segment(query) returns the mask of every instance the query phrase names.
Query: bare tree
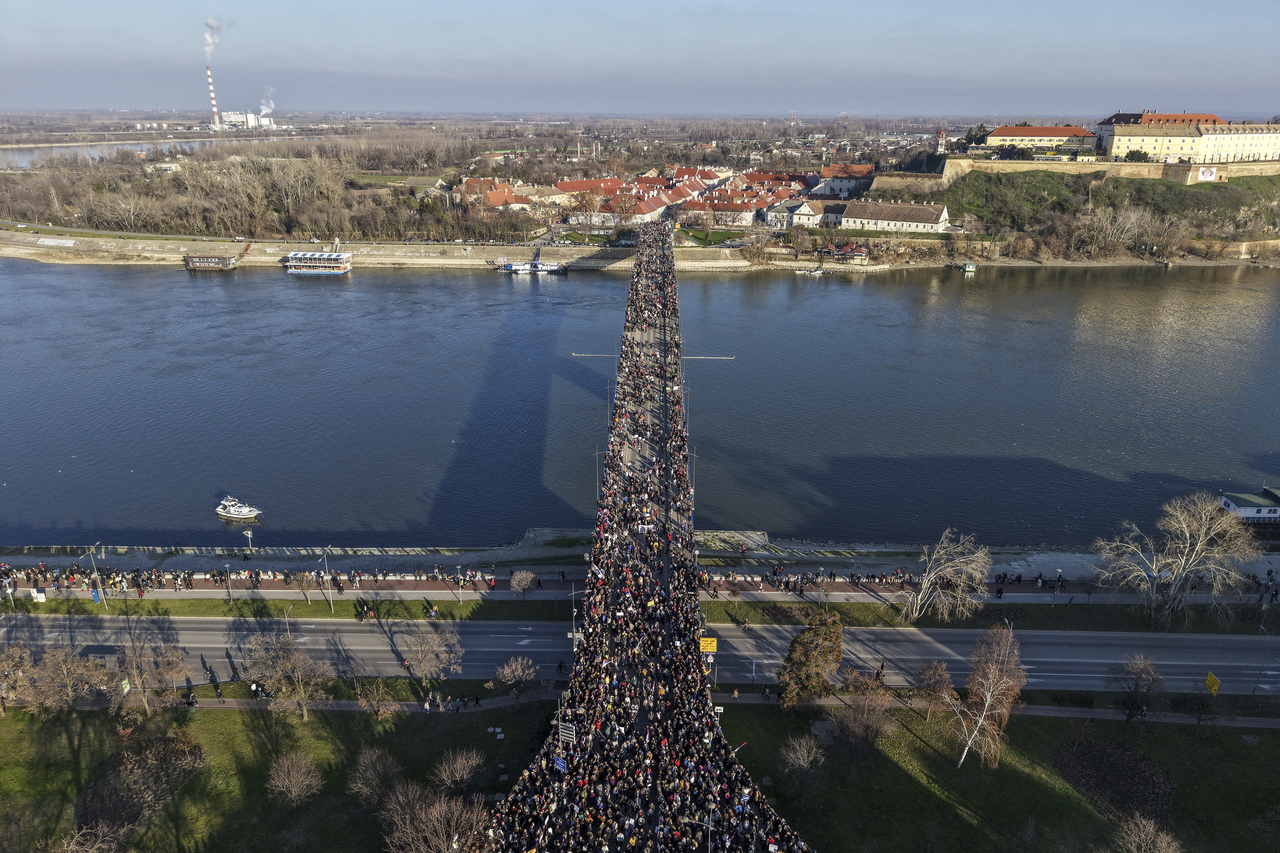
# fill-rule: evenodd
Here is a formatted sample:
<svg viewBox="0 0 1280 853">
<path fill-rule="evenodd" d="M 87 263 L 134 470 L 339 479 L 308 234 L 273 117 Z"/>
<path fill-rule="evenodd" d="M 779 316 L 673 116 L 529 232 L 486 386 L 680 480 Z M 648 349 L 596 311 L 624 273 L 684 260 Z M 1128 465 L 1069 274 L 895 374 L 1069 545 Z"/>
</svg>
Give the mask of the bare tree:
<svg viewBox="0 0 1280 853">
<path fill-rule="evenodd" d="M 390 690 L 384 678 L 367 678 L 362 680 L 356 679 L 356 693 L 358 703 L 361 709 L 371 712 L 380 720 L 388 718 L 401 710 L 400 703 Z"/>
<path fill-rule="evenodd" d="M 788 235 L 796 257 L 798 259 L 801 253 L 807 252 L 811 250 L 813 245 L 813 240 L 807 229 L 801 225 L 794 225 L 788 231 Z"/>
<path fill-rule="evenodd" d="M 594 187 L 577 194 L 573 210 L 579 214 L 578 218 L 586 224 L 588 230 L 592 229 L 597 223 L 600 210 L 604 203 L 605 196 L 602 190 Z"/>
<path fill-rule="evenodd" d="M 927 548 L 922 560 L 925 566 L 916 589 L 910 593 L 900 616 L 904 621 L 913 622 L 929 611 L 942 622 L 947 623 L 969 617 L 981 607 L 986 594 L 985 581 L 992 564 L 987 548 L 976 546 L 973 535 L 959 536 L 954 529 L 948 528 L 942 535 L 937 545 Z"/>
<path fill-rule="evenodd" d="M 88 696 L 107 686 L 107 669 L 99 659 L 82 656 L 76 646 L 63 646 L 46 649 L 36 666 L 27 690 L 27 696 L 32 712 L 41 717 L 50 717 L 71 709 L 77 699 Z"/>
<path fill-rule="evenodd" d="M 320 790 L 323 784 L 323 777 L 314 760 L 300 750 L 276 758 L 269 771 L 266 787 L 270 797 L 295 808 Z"/>
<path fill-rule="evenodd" d="M 295 573 L 291 577 L 292 584 L 304 595 L 305 602 L 309 605 L 310 601 L 309 596 L 309 592 L 314 590 L 318 587 L 315 578 L 310 571 L 300 571 Z"/>
<path fill-rule="evenodd" d="M 486 687 L 495 691 L 513 694 L 518 698 L 520 693 L 536 685 L 538 678 L 538 670 L 530 658 L 523 656 L 514 656 L 506 662 L 498 666 L 495 670 L 493 679 L 486 683 Z"/>
<path fill-rule="evenodd" d="M 417 670 L 421 685 L 425 693 L 428 680 L 442 677 L 447 673 L 460 673 L 463 652 L 458 634 L 452 627 L 429 625 L 424 625 L 406 638 L 404 644 L 406 657 Z"/>
<path fill-rule="evenodd" d="M 521 593 L 522 597 L 522 601 L 526 599 L 528 590 L 533 587 L 535 580 L 533 572 L 526 570 L 519 570 L 511 573 L 510 584 L 511 591 Z"/>
<path fill-rule="evenodd" d="M 1184 853 L 1185 847 L 1171 834 L 1161 829 L 1155 821 L 1135 813 L 1120 823 L 1113 838 L 1113 853 Z"/>
<path fill-rule="evenodd" d="M 934 660 L 920 668 L 917 677 L 917 688 L 928 702 L 926 719 L 930 719 L 933 712 L 945 710 L 953 705 L 957 698 L 952 679 L 945 662 Z"/>
<path fill-rule="evenodd" d="M 327 685 L 334 675 L 329 664 L 312 659 L 289 638 L 276 635 L 257 634 L 250 639 L 245 660 L 247 673 L 259 680 L 266 689 L 274 693 L 273 707 L 301 710 L 303 722 L 308 721 L 308 705 L 328 697 Z"/>
<path fill-rule="evenodd" d="M 28 697 L 33 671 L 30 655 L 24 643 L 16 641 L 6 645 L 0 653 L 0 717 L 5 716 L 5 704 L 14 701 L 25 701 Z"/>
<path fill-rule="evenodd" d="M 816 737 L 811 734 L 791 736 L 784 740 L 778 755 L 778 771 L 787 778 L 800 797 L 802 805 L 808 791 L 814 784 L 817 770 L 825 762 L 825 754 Z"/>
<path fill-rule="evenodd" d="M 360 751 L 355 762 L 348 773 L 347 791 L 368 807 L 378 807 L 403 777 L 402 769 L 385 749 L 365 745 Z"/>
<path fill-rule="evenodd" d="M 962 737 L 963 749 L 956 767 L 961 767 L 971 748 L 976 748 L 988 767 L 997 767 L 1003 746 L 1005 728 L 1026 678 L 1026 673 L 1020 662 L 1019 645 L 1010 628 L 1004 626 L 990 628 L 975 646 L 970 656 L 972 669 L 967 685 L 967 695 L 964 701 L 952 700 L 952 707 Z"/>
<path fill-rule="evenodd" d="M 148 693 L 160 680 L 158 660 L 161 648 L 146 643 L 136 636 L 130 636 L 127 644 L 116 648 L 117 682 L 112 691 L 112 705 L 118 711 L 136 713 L 139 708 L 147 718 L 152 714 Z M 127 682 L 129 689 L 123 688 Z"/>
<path fill-rule="evenodd" d="M 484 756 L 473 747 L 447 751 L 432 769 L 430 778 L 434 788 L 441 794 L 446 794 L 465 790 L 480 769 L 484 764 Z"/>
<path fill-rule="evenodd" d="M 842 686 L 845 692 L 843 703 L 828 710 L 828 718 L 834 724 L 839 741 L 847 747 L 853 764 L 871 755 L 883 737 L 893 728 L 895 721 L 890 711 L 894 698 L 893 694 L 874 673 L 861 671 L 851 667 L 842 671 Z"/>
<path fill-rule="evenodd" d="M 1189 598 L 1192 592 L 1201 591 L 1211 594 L 1216 610 L 1229 607 L 1223 597 L 1239 588 L 1242 580 L 1240 565 L 1258 559 L 1259 552 L 1251 531 L 1237 516 L 1222 509 L 1217 499 L 1204 492 L 1169 500 L 1162 508 L 1162 515 L 1157 523 L 1159 538 L 1146 537 L 1134 524 L 1126 522 L 1121 536 L 1112 540 L 1096 540 L 1094 547 L 1103 560 L 1097 570 L 1100 582 L 1110 588 L 1137 591 L 1153 626 L 1168 627 L 1180 619 L 1185 626 L 1190 620 Z"/>
<path fill-rule="evenodd" d="M 134 828 L 132 825 L 120 825 L 104 822 L 97 822 L 91 825 L 79 828 L 55 847 L 49 848 L 55 853 L 115 853 L 124 849 L 125 841 Z"/>
<path fill-rule="evenodd" d="M 384 834 L 387 848 L 402 853 L 447 853 L 454 850 L 467 849 L 482 831 L 489 817 L 483 806 L 454 797 L 435 797 L 416 782 L 400 782 L 386 799 L 380 813 L 384 826 Z"/>
<path fill-rule="evenodd" d="M 1149 706 L 1154 705 L 1164 680 L 1153 661 L 1140 653 L 1135 653 L 1124 657 L 1120 662 L 1111 665 L 1108 670 L 1107 683 L 1121 693 L 1116 703 L 1125 714 L 1125 728 L 1129 726 L 1133 720 L 1145 714 Z"/>
<path fill-rule="evenodd" d="M 157 676 L 162 680 L 170 681 L 172 690 L 176 693 L 178 679 L 185 679 L 188 675 L 188 669 L 182 649 L 173 645 L 165 645 L 160 648 L 157 655 Z"/>
</svg>

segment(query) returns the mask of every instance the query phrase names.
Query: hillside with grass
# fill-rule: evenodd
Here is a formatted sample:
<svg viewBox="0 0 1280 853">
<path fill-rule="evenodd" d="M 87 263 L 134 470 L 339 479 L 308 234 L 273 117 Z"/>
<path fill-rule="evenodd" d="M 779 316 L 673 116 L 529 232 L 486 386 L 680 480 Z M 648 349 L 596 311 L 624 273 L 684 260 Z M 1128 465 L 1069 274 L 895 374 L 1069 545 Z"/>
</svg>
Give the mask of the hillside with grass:
<svg viewBox="0 0 1280 853">
<path fill-rule="evenodd" d="M 1027 238 L 1034 242 L 1013 247 L 1017 254 L 1060 257 L 1109 255 L 1123 250 L 1167 258 L 1184 252 L 1190 239 L 1249 241 L 1277 239 L 1277 223 L 1280 219 L 1280 176 L 1236 177 L 1225 183 L 1185 185 L 1163 180 L 1106 177 L 1103 171 L 1080 175 L 1045 171 L 1013 173 L 970 172 L 939 192 L 888 190 L 868 194 L 868 199 L 946 203 L 952 222 L 965 223 L 967 230 Z"/>
</svg>

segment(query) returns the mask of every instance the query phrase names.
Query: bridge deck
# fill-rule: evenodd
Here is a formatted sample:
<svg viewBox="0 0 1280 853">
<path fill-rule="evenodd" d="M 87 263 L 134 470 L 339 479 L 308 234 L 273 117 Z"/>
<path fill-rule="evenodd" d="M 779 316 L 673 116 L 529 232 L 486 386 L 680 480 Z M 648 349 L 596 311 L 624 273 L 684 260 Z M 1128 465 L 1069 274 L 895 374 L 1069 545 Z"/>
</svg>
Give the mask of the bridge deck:
<svg viewBox="0 0 1280 853">
<path fill-rule="evenodd" d="M 633 269 L 583 614 L 582 636 L 559 722 L 574 725 L 576 737 L 563 744 L 555 733 L 497 811 L 491 830 L 491 848 L 514 853 L 529 851 L 804 851 L 808 849 L 769 807 L 721 734 L 708 691 L 706 664 L 699 647 L 703 624 L 698 602 L 692 523 L 693 495 L 689 478 L 677 294 L 669 226 L 664 223 L 644 226 Z"/>
</svg>

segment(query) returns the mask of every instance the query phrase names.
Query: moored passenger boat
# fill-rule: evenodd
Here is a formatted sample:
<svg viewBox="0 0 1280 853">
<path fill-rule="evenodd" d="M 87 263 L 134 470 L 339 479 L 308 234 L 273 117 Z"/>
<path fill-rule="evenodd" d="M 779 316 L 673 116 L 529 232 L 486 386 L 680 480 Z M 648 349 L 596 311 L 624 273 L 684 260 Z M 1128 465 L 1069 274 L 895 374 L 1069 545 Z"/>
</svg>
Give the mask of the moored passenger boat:
<svg viewBox="0 0 1280 853">
<path fill-rule="evenodd" d="M 352 253 L 346 252 L 290 252 L 283 260 L 287 273 L 301 275 L 344 275 L 352 270 Z"/>
<path fill-rule="evenodd" d="M 238 266 L 239 256 L 213 255 L 199 255 L 190 254 L 182 256 L 186 270 L 195 271 L 225 271 L 234 269 Z"/>
</svg>

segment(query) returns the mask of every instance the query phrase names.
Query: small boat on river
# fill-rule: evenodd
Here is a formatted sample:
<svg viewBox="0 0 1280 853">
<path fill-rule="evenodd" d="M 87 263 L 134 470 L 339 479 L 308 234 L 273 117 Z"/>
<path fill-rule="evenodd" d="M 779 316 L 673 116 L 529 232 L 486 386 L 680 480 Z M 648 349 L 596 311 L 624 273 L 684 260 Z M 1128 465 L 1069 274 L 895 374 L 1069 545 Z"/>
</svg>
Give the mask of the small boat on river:
<svg viewBox="0 0 1280 853">
<path fill-rule="evenodd" d="M 515 274 L 562 274 L 567 272 L 567 268 L 558 263 L 544 262 L 540 261 L 540 250 L 538 248 L 532 261 L 528 262 L 506 262 L 499 268 L 503 271 Z"/>
<path fill-rule="evenodd" d="M 217 515 L 222 519 L 234 521 L 248 521 L 256 519 L 261 515 L 261 510 L 243 503 L 232 496 L 226 496 L 216 509 Z"/>
</svg>

